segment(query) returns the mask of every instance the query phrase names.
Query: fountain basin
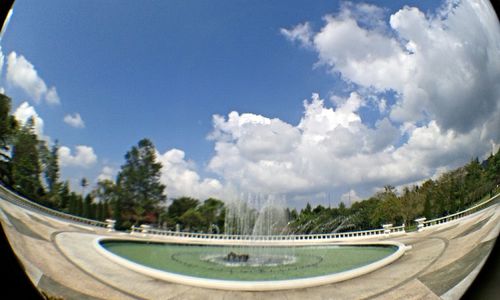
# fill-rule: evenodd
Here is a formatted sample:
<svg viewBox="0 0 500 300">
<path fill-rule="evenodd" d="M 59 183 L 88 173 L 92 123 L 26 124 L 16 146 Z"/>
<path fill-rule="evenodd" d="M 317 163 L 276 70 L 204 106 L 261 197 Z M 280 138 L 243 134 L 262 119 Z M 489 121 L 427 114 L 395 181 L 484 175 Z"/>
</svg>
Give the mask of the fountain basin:
<svg viewBox="0 0 500 300">
<path fill-rule="evenodd" d="M 273 246 L 263 246 L 253 247 L 237 245 L 224 245 L 206 244 L 202 245 L 184 244 L 101 237 L 94 240 L 94 246 L 98 252 L 114 262 L 135 271 L 154 278 L 170 282 L 212 289 L 252 291 L 263 291 L 293 289 L 310 287 L 342 281 L 366 274 L 393 262 L 404 254 L 405 246 L 397 242 L 336 244 Z M 224 258 L 230 252 L 246 253 L 251 252 L 248 262 L 227 262 Z M 274 258 L 276 262 L 267 264 L 250 264 L 256 253 Z"/>
</svg>

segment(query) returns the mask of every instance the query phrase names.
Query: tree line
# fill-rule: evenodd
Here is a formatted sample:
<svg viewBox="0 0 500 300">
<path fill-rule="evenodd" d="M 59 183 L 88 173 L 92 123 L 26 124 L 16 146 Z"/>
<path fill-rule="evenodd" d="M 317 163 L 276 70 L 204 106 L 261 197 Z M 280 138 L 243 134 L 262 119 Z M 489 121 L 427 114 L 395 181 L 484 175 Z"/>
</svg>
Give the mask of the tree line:
<svg viewBox="0 0 500 300">
<path fill-rule="evenodd" d="M 35 132 L 35 119 L 31 118 L 24 124 L 20 124 L 11 113 L 11 99 L 0 93 L 0 181 L 5 185 L 32 200 L 50 208 L 71 214 L 101 221 L 111 218 L 117 221 L 116 225 L 118 229 L 127 229 L 131 226 L 146 223 L 171 230 L 181 229 L 187 231 L 224 233 L 225 205 L 222 200 L 211 198 L 202 201 L 189 197 L 181 197 L 174 199 L 167 205 L 166 186 L 160 182 L 162 164 L 156 160 L 155 145 L 148 139 L 142 139 L 125 154 L 125 161 L 114 180 L 100 180 L 88 193 L 84 193 L 89 183 L 85 178 L 80 179 L 81 192 L 73 191 L 68 181 L 61 181 L 58 152 L 59 146 L 57 140 L 49 146 L 47 141 L 39 139 Z M 366 200 L 355 202 L 349 208 L 342 202 L 335 208 L 318 205 L 313 209 L 309 203 L 302 210 L 286 208 L 289 221 L 285 232 L 298 234 L 307 233 L 327 233 L 378 228 L 385 223 L 410 225 L 415 218 L 423 216 L 429 219 L 447 215 L 464 209 L 497 191 L 500 180 L 500 150 L 481 163 L 476 157 L 463 167 L 444 173 L 436 180 L 430 179 L 421 184 L 404 188 L 399 194 L 393 186 L 386 186 L 382 190 Z"/>
<path fill-rule="evenodd" d="M 294 209 L 289 211 L 291 221 L 289 230 L 293 233 L 326 233 L 381 228 L 382 224 L 389 224 L 412 226 L 416 218 L 423 217 L 430 219 L 441 217 L 469 208 L 480 201 L 499 192 L 500 176 L 500 150 L 495 155 L 491 154 L 485 161 L 480 162 L 478 158 L 473 159 L 463 167 L 444 173 L 437 180 L 429 179 L 421 184 L 403 188 L 402 192 L 398 194 L 395 188 L 391 186 L 385 186 L 383 190 L 365 200 L 353 203 L 349 208 L 342 201 L 338 207 L 330 208 L 319 205 L 313 209 L 309 204 L 299 212 Z"/>
<path fill-rule="evenodd" d="M 0 181 L 18 193 L 44 206 L 81 217 L 102 221 L 108 218 L 115 219 L 117 229 L 125 229 L 145 223 L 154 224 L 172 229 L 178 224 L 184 229 L 199 231 L 218 230 L 223 227 L 224 204 L 221 200 L 210 198 L 201 203 L 196 199 L 185 197 L 175 198 L 167 210 L 165 187 L 160 181 L 162 164 L 157 161 L 155 147 L 150 139 L 142 139 L 125 154 L 125 160 L 115 180 L 101 180 L 86 194 L 85 190 L 89 183 L 85 177 L 80 180 L 81 192 L 72 191 L 69 181 L 61 181 L 58 151 L 59 147 L 57 140 L 51 145 L 46 141 L 39 138 L 35 132 L 35 118 L 30 118 L 22 125 L 11 113 L 11 99 L 0 93 Z"/>
</svg>

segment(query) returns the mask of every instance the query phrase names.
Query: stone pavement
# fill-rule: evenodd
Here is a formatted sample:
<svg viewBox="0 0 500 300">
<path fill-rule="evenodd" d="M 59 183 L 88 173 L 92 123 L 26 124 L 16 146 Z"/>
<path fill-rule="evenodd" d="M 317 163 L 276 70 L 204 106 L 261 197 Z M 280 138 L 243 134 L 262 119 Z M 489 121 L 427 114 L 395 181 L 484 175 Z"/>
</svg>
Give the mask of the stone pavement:
<svg viewBox="0 0 500 300">
<path fill-rule="evenodd" d="M 20 207 L 0 199 L 0 220 L 6 235 L 14 251 L 23 265 L 29 277 L 36 287 L 48 294 L 69 299 L 237 299 L 289 299 L 440 299 L 458 299 L 471 283 L 492 249 L 500 230 L 500 204 L 496 204 L 464 218 L 428 228 L 421 232 L 413 232 L 388 238 L 412 247 L 399 259 L 391 264 L 368 274 L 342 282 L 311 288 L 270 292 L 240 292 L 206 289 L 165 282 L 134 272 L 112 262 L 97 252 L 92 243 L 97 236 L 123 236 L 127 234 L 116 232 L 111 234 L 101 228 L 86 226 L 58 219 Z M 370 241 L 383 241 L 384 238 L 370 238 Z"/>
</svg>

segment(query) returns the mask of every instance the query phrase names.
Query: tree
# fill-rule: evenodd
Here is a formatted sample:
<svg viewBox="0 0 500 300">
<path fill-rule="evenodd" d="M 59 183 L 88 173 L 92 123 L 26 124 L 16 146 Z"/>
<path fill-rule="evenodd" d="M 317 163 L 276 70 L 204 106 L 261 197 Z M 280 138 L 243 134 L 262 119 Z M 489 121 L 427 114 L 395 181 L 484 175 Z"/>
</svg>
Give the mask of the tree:
<svg viewBox="0 0 500 300">
<path fill-rule="evenodd" d="M 18 129 L 18 124 L 14 116 L 10 115 L 11 103 L 11 99 L 3 94 L 0 94 L 0 180 L 8 184 L 12 184 L 12 180 L 11 157 L 9 153 L 10 152 L 12 143 Z"/>
<path fill-rule="evenodd" d="M 49 194 L 54 194 L 59 192 L 60 185 L 59 181 L 60 175 L 58 152 L 59 148 L 58 141 L 56 140 L 51 149 L 47 154 L 47 157 L 45 157 L 45 164 L 44 173 L 47 184 Z"/>
<path fill-rule="evenodd" d="M 217 225 L 220 229 L 224 223 L 224 211 L 225 209 L 224 204 L 221 200 L 210 198 L 204 201 L 202 205 L 197 208 L 202 217 L 202 225 L 206 228 L 207 232 L 213 224 Z"/>
<path fill-rule="evenodd" d="M 78 215 L 77 211 L 78 201 L 79 196 L 74 192 L 70 192 L 69 196 L 68 211 L 69 214 Z"/>
<path fill-rule="evenodd" d="M 67 211 L 70 201 L 70 193 L 69 182 L 67 181 L 61 184 L 60 193 L 60 202 L 58 205 L 59 209 L 64 210 L 62 211 Z"/>
<path fill-rule="evenodd" d="M 311 203 L 307 202 L 306 206 L 302 211 L 301 209 L 301 214 L 310 214 L 312 213 L 312 209 L 310 204 Z"/>
<path fill-rule="evenodd" d="M 493 186 L 495 186 L 500 183 L 500 148 L 495 155 L 491 154 L 487 161 L 486 173 L 487 179 L 491 182 Z"/>
<path fill-rule="evenodd" d="M 180 222 L 180 217 L 190 209 L 195 209 L 199 204 L 199 200 L 193 198 L 187 197 L 179 197 L 181 198 L 174 199 L 172 203 L 168 208 L 167 215 L 170 220 L 170 222 L 172 225 L 176 223 Z"/>
<path fill-rule="evenodd" d="M 14 145 L 12 152 L 12 179 L 16 189 L 32 199 L 39 199 L 44 193 L 44 191 L 40 179 L 42 169 L 39 154 L 39 148 L 40 144 L 34 131 L 35 120 L 31 117 L 16 135 Z"/>
<path fill-rule="evenodd" d="M 99 180 L 95 189 L 92 193 L 94 194 L 98 202 L 98 213 L 101 209 L 101 220 L 107 219 L 110 215 L 110 205 L 113 209 L 113 217 L 116 222 L 115 227 L 118 228 L 122 228 L 121 207 L 121 201 L 119 200 L 119 196 L 118 189 L 115 183 L 111 180 L 105 179 L 107 180 Z"/>
<path fill-rule="evenodd" d="M 343 216 L 347 215 L 347 209 L 345 203 L 341 201 L 339 204 L 338 209 L 339 214 Z"/>
<path fill-rule="evenodd" d="M 410 225 L 410 223 L 414 221 L 418 216 L 421 216 L 423 211 L 424 195 L 418 192 L 418 188 L 415 186 L 411 189 L 406 186 L 403 190 L 403 194 L 400 199 L 402 205 L 401 207 L 403 218 L 405 221 L 406 225 Z"/>
<path fill-rule="evenodd" d="M 179 222 L 182 224 L 186 231 L 196 231 L 200 230 L 200 224 L 201 226 L 203 222 L 203 218 L 200 213 L 200 212 L 193 208 L 190 208 L 189 210 L 185 212 L 182 216 L 179 217 Z"/>
<path fill-rule="evenodd" d="M 85 196 L 85 190 L 86 188 L 89 184 L 87 178 L 83 177 L 80 182 L 80 186 L 82 187 L 82 196 Z"/>
<path fill-rule="evenodd" d="M 117 178 L 117 184 L 122 208 L 127 216 L 129 222 L 141 223 L 146 215 L 152 213 L 159 214 L 161 209 L 160 204 L 164 202 L 166 198 L 164 191 L 166 187 L 160 181 L 161 171 L 162 165 L 156 159 L 155 149 L 153 143 L 147 139 L 142 139 L 137 146 L 133 146 L 131 150 L 126 153 L 125 158 L 126 162 L 122 166 Z"/>
<path fill-rule="evenodd" d="M 89 218 L 90 219 L 94 217 L 93 215 L 92 217 L 92 204 L 93 200 L 90 194 L 87 194 L 84 199 L 82 216 L 85 218 Z"/>
<path fill-rule="evenodd" d="M 385 186 L 383 192 L 377 193 L 376 197 L 381 200 L 378 203 L 378 204 L 371 217 L 371 223 L 379 226 L 385 223 L 391 223 L 395 225 L 397 224 L 401 224 L 403 220 L 402 204 L 400 200 L 395 193 L 395 188 L 391 186 Z"/>
<path fill-rule="evenodd" d="M 75 215 L 80 216 L 84 215 L 83 214 L 83 200 L 81 195 L 74 195 L 76 196 L 75 201 L 76 199 L 76 204 Z"/>
</svg>

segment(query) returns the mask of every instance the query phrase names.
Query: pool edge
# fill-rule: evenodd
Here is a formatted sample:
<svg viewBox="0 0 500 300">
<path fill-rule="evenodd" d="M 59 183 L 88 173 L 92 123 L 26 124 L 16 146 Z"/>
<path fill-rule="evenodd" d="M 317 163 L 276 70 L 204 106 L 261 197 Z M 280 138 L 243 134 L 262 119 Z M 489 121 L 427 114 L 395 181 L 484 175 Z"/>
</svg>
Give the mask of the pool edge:
<svg viewBox="0 0 500 300">
<path fill-rule="evenodd" d="M 216 279 L 211 279 L 178 274 L 156 269 L 139 264 L 119 256 L 107 250 L 101 245 L 101 241 L 130 240 L 126 238 L 120 238 L 99 236 L 93 240 L 93 248 L 100 254 L 115 263 L 141 274 L 157 279 L 173 283 L 212 289 L 238 291 L 270 291 L 285 290 L 307 288 L 339 282 L 347 280 L 364 275 L 379 269 L 399 259 L 405 252 L 408 248 L 404 244 L 396 241 L 372 242 L 365 242 L 335 243 L 335 245 L 385 245 L 399 247 L 396 251 L 390 255 L 367 265 L 353 269 L 337 273 L 313 277 L 284 280 L 260 281 L 239 281 Z"/>
</svg>

